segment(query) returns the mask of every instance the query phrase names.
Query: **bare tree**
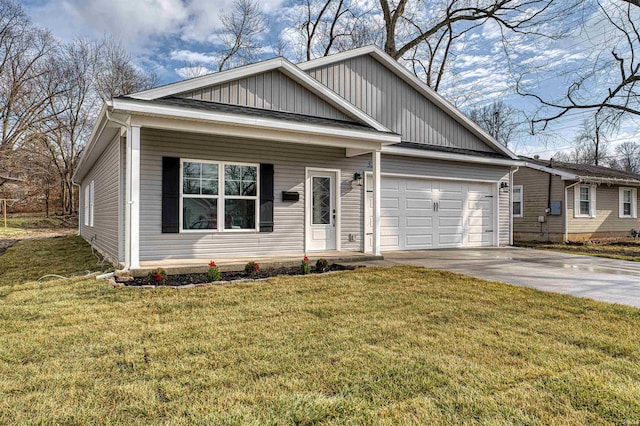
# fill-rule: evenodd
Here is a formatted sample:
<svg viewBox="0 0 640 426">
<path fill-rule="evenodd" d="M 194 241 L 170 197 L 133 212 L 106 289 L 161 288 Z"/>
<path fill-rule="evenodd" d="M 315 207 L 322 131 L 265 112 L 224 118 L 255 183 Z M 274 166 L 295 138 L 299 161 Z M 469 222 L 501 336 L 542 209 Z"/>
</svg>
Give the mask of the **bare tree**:
<svg viewBox="0 0 640 426">
<path fill-rule="evenodd" d="M 385 26 L 385 37 L 384 50 L 395 59 L 407 58 L 413 62 L 418 61 L 425 80 L 433 89 L 438 90 L 451 55 L 452 44 L 463 35 L 474 29 L 489 22 L 497 24 L 502 32 L 504 45 L 507 46 L 505 32 L 517 33 L 532 36 L 559 37 L 563 34 L 558 25 L 555 33 L 542 29 L 543 25 L 569 11 L 579 0 L 566 1 L 552 0 L 496 0 L 490 1 L 442 0 L 431 2 L 426 12 L 420 4 L 406 0 L 398 0 L 394 2 L 387 0 L 379 0 Z"/>
<path fill-rule="evenodd" d="M 581 68 L 575 71 L 578 78 L 567 87 L 562 98 L 548 99 L 518 84 L 517 91 L 522 95 L 536 99 L 541 104 L 541 109 L 531 121 L 531 131 L 535 132 L 546 129 L 549 123 L 562 117 L 571 111 L 593 111 L 597 114 L 607 117 L 608 122 L 615 125 L 625 116 L 640 116 L 640 53 L 640 0 L 618 0 L 605 3 L 597 1 L 600 21 L 605 23 L 607 38 L 605 42 L 598 40 L 592 43 L 593 55 L 591 64 L 582 64 Z"/>
<path fill-rule="evenodd" d="M 638 142 L 628 141 L 616 146 L 615 151 L 616 154 L 615 158 L 612 162 L 612 166 L 628 172 L 636 173 L 640 173 L 640 145 Z"/>
<path fill-rule="evenodd" d="M 153 83 L 154 76 L 139 70 L 134 65 L 130 56 L 119 43 L 109 38 L 96 41 L 78 39 L 63 45 L 53 63 L 57 72 L 56 77 L 62 88 L 57 95 L 50 99 L 49 110 L 49 118 L 39 126 L 40 140 L 49 152 L 52 163 L 59 176 L 63 211 L 70 214 L 76 211 L 76 198 L 72 178 L 81 154 L 94 125 L 103 100 L 147 88 Z"/>
<path fill-rule="evenodd" d="M 260 49 L 261 38 L 266 31 L 267 27 L 260 4 L 257 0 L 234 0 L 233 12 L 221 14 L 222 30 L 219 35 L 219 39 L 223 46 L 221 54 L 222 58 L 219 64 L 219 72 L 234 65 L 243 65 L 251 62 L 255 60 Z"/>
<path fill-rule="evenodd" d="M 31 127 L 48 118 L 46 113 L 50 98 L 58 92 L 58 81 L 50 77 L 54 71 L 50 58 L 56 53 L 56 42 L 49 32 L 35 28 L 20 6 L 11 0 L 0 0 L 0 157 L 11 156 L 11 151 L 25 136 Z M 0 169 L 0 175 L 6 174 Z M 4 181 L 0 180 L 0 186 Z"/>
<path fill-rule="evenodd" d="M 515 132 L 518 126 L 517 115 L 517 111 L 513 108 L 502 101 L 496 101 L 489 105 L 473 109 L 469 113 L 469 117 L 491 135 L 495 139 L 505 147 L 509 147 Z"/>
<path fill-rule="evenodd" d="M 581 129 L 576 135 L 574 139 L 574 148 L 568 153 L 559 153 L 553 157 L 558 160 L 582 164 L 600 165 L 606 162 L 609 150 L 608 141 L 603 133 L 602 124 L 595 119 L 587 119 L 583 121 Z"/>
<path fill-rule="evenodd" d="M 93 78 L 95 81 L 94 89 L 102 99 L 110 99 L 114 97 L 150 88 L 157 84 L 158 80 L 157 75 L 153 72 L 141 69 L 135 65 L 132 57 L 120 42 L 110 37 L 106 37 L 101 40 L 91 43 L 96 63 L 94 70 Z"/>
</svg>

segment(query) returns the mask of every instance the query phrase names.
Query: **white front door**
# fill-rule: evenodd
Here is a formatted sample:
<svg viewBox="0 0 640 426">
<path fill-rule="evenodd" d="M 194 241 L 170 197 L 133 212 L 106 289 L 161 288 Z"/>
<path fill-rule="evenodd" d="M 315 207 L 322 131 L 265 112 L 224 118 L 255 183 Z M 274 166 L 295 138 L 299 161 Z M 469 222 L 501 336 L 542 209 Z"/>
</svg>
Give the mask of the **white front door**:
<svg viewBox="0 0 640 426">
<path fill-rule="evenodd" d="M 310 171 L 308 175 L 308 194 L 310 201 L 307 214 L 308 232 L 307 238 L 308 242 L 307 251 L 323 251 L 336 249 L 336 193 L 335 189 L 337 176 L 335 172 L 329 171 Z"/>
</svg>

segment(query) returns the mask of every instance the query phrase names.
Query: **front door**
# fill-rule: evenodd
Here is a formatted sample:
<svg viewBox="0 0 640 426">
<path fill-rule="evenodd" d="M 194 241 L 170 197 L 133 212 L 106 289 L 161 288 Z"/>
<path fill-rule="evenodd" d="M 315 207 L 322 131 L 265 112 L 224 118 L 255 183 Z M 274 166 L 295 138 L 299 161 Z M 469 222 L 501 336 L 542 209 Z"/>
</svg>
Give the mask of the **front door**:
<svg viewBox="0 0 640 426">
<path fill-rule="evenodd" d="M 309 181 L 310 203 L 307 218 L 309 226 L 308 245 L 307 249 L 310 251 L 323 251 L 336 249 L 336 195 L 335 191 L 336 173 L 328 171 L 311 171 L 309 174 Z"/>
</svg>

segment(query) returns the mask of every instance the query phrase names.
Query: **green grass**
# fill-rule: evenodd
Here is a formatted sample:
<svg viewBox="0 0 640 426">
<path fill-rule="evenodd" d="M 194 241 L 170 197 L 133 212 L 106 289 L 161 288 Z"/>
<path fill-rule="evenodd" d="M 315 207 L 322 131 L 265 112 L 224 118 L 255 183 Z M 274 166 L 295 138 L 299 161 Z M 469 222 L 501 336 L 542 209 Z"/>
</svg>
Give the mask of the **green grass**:
<svg viewBox="0 0 640 426">
<path fill-rule="evenodd" d="M 608 242 L 600 242 L 579 244 L 575 243 L 571 244 L 557 243 L 518 243 L 517 245 L 521 247 L 526 247 L 547 250 L 558 251 L 576 254 L 640 262 L 640 240 L 624 240 L 626 241 Z"/>
<path fill-rule="evenodd" d="M 96 258 L 92 255 L 90 247 L 86 241 L 78 236 L 25 240 L 8 249 L 6 253 L 0 257 L 0 298 L 15 287 L 30 281 L 34 281 L 46 274 L 55 274 L 63 276 L 68 276 L 76 274 L 83 274 L 87 271 L 101 271 Z"/>
<path fill-rule="evenodd" d="M 43 213 L 18 213 L 14 214 L 9 214 L 7 218 L 7 224 L 9 228 L 30 229 L 40 229 L 44 228 L 49 229 L 56 229 L 68 227 L 67 221 L 69 217 L 55 216 L 45 217 Z M 4 226 L 4 220 L 0 216 L 0 225 Z"/>
<path fill-rule="evenodd" d="M 26 229 L 10 227 L 5 228 L 2 222 L 0 220 L 0 236 L 9 237 L 19 236 L 24 234 L 28 232 L 25 230 Z"/>
<path fill-rule="evenodd" d="M 92 262 L 86 248 L 77 238 L 62 238 L 34 247 L 29 240 L 12 247 L 0 260 L 0 410 L 0 424 L 38 423 L 57 424 L 406 424 L 635 424 L 640 421 L 640 310 L 474 279 L 466 276 L 411 267 L 370 268 L 321 276 L 283 277 L 260 282 L 179 290 L 165 289 L 114 288 L 94 279 L 48 281 L 41 286 L 29 280 L 70 260 L 61 270 L 84 269 Z M 51 262 L 36 265 L 30 261 L 34 249 Z M 24 262 L 24 276 L 20 273 L 19 258 Z"/>
</svg>

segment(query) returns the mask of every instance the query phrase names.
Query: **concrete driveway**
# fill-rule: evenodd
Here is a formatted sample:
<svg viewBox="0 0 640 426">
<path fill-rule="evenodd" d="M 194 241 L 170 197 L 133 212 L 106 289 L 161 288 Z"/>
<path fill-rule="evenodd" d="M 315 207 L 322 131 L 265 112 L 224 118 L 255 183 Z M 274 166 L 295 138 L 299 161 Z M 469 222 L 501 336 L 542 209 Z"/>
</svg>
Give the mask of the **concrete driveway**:
<svg viewBox="0 0 640 426">
<path fill-rule="evenodd" d="M 364 262 L 369 265 L 387 265 L 406 264 L 461 273 L 488 280 L 499 281 L 546 291 L 568 294 L 608 302 L 640 307 L 640 263 L 538 250 L 518 248 L 434 250 L 383 253 L 385 260 Z"/>
</svg>

